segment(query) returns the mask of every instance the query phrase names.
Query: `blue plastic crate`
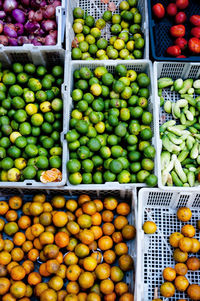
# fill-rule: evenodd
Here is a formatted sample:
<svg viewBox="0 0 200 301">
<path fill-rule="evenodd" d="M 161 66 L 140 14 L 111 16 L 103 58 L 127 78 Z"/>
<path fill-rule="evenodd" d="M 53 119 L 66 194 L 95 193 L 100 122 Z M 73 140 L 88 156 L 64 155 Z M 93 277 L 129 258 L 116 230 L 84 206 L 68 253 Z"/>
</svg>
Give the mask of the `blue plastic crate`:
<svg viewBox="0 0 200 301">
<path fill-rule="evenodd" d="M 150 39 L 151 46 L 152 56 L 154 60 L 163 61 L 187 61 L 200 62 L 200 56 L 190 56 L 186 58 L 179 58 L 179 59 L 167 56 L 166 55 L 166 50 L 169 46 L 173 45 L 173 40 L 169 34 L 169 30 L 172 25 L 175 25 L 174 21 L 174 17 L 170 17 L 166 15 L 162 20 L 156 20 L 152 13 L 152 8 L 154 4 L 159 3 L 163 4 L 166 10 L 168 4 L 172 1 L 164 0 L 147 0 L 148 2 L 149 23 Z M 187 16 L 187 20 L 185 24 L 186 26 L 186 34 L 185 38 L 189 41 L 190 33 L 192 27 L 190 24 L 189 19 L 192 15 L 196 14 L 200 14 L 200 4 L 199 0 L 190 0 L 189 6 L 184 11 Z"/>
</svg>

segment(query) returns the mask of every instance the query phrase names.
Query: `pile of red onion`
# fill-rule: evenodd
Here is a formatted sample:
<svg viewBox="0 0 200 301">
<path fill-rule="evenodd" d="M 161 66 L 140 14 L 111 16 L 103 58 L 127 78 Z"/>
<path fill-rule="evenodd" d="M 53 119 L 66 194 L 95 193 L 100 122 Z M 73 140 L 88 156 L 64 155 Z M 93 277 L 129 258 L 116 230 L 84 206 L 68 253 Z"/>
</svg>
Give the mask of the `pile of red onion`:
<svg viewBox="0 0 200 301">
<path fill-rule="evenodd" d="M 61 2 L 58 0 L 4 0 L 0 0 L 0 44 L 3 44 L 5 46 L 20 46 L 24 44 L 32 44 L 36 46 L 49 45 L 56 45 L 57 41 L 57 34 L 56 11 L 56 7 L 61 6 Z"/>
</svg>

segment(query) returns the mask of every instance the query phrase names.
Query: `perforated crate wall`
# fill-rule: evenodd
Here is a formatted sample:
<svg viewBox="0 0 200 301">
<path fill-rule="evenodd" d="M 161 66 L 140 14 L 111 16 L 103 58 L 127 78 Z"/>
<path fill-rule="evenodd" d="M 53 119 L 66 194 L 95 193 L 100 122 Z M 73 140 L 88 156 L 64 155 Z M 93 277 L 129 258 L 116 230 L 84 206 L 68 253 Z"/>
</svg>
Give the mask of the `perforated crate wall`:
<svg viewBox="0 0 200 301">
<path fill-rule="evenodd" d="M 154 294 L 155 288 L 158 288 L 158 293 L 161 285 L 164 281 L 162 274 L 163 269 L 167 267 L 174 267 L 176 263 L 173 258 L 173 254 L 174 248 L 171 247 L 169 243 L 169 236 L 174 232 L 180 232 L 182 227 L 185 223 L 180 222 L 177 218 L 176 214 L 178 208 L 185 206 L 189 207 L 192 212 L 192 217 L 188 224 L 192 224 L 196 228 L 197 220 L 200 219 L 200 193 L 182 192 L 179 190 L 178 192 L 164 191 L 157 189 L 152 189 L 144 188 L 139 191 L 138 202 L 138 228 L 137 253 L 142 255 L 138 261 L 137 270 L 137 301 L 152 301 L 154 298 Z M 154 235 L 145 235 L 142 229 L 143 223 L 148 220 L 153 221 L 157 224 L 157 230 Z M 188 271 L 186 276 L 191 284 L 200 284 L 200 275 L 199 271 Z M 169 299 L 172 301 L 183 299 L 190 300 L 185 293 L 177 291 L 174 296 Z M 194 256 L 198 257 L 200 260 L 200 253 L 195 254 L 189 253 L 189 257 Z M 200 231 L 196 230 L 195 238 L 200 239 Z M 158 297 L 162 299 L 160 292 Z"/>
</svg>

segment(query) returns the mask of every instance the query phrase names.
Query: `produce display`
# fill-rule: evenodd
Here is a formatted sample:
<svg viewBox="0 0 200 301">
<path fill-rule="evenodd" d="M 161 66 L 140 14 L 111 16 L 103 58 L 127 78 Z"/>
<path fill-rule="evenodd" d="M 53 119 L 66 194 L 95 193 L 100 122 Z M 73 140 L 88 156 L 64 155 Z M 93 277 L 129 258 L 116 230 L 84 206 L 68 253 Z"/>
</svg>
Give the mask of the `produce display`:
<svg viewBox="0 0 200 301">
<path fill-rule="evenodd" d="M 48 1 L 44 0 L 40 1 L 34 0 L 2 0 L 0 3 L 0 44 L 3 44 L 5 46 L 20 46 L 26 44 L 32 44 L 36 46 L 47 45 L 57 45 L 57 32 L 56 11 L 56 7 L 61 6 L 61 2 L 58 0 L 53 1 L 49 0 Z"/>
<path fill-rule="evenodd" d="M 0 111 L 0 180 L 13 182 L 22 181 L 29 179 L 35 179 L 44 183 L 56 181 L 61 181 L 62 177 L 61 169 L 62 163 L 62 147 L 60 141 L 60 133 L 62 129 L 62 113 L 63 105 L 61 97 L 61 85 L 63 81 L 63 67 L 59 66 L 55 66 L 48 71 L 45 66 L 36 66 L 30 63 L 23 65 L 19 63 L 14 63 L 8 70 L 0 66 L 0 98 L 1 102 Z"/>
<path fill-rule="evenodd" d="M 155 41 L 160 40 L 154 43 L 160 48 L 158 53 L 162 56 L 174 57 L 179 58 L 187 58 L 191 56 L 200 56 L 200 16 L 197 1 L 181 0 L 177 0 L 175 1 L 167 1 L 167 6 L 164 5 L 164 1 L 161 3 L 157 3 L 152 6 L 152 11 L 153 17 L 156 22 L 155 32 L 154 37 Z M 163 48 L 163 45 L 159 44 L 163 38 L 163 35 L 165 35 L 164 47 L 166 44 L 166 49 Z M 160 30 L 160 37 L 157 33 L 157 30 Z"/>
<path fill-rule="evenodd" d="M 25 196 L 23 200 L 20 196 L 13 196 L 4 201 L 0 200 L 0 235 L 0 297 L 2 301 L 14 300 L 29 301 L 35 299 L 43 301 L 57 301 L 82 300 L 95 301 L 108 300 L 133 301 L 134 297 L 124 279 L 125 275 L 133 270 L 134 264 L 132 257 L 128 254 L 131 241 L 136 235 L 136 228 L 128 222 L 131 207 L 128 202 L 118 201 L 115 197 L 109 196 L 103 199 L 91 199 L 89 195 L 81 195 L 77 198 L 73 198 L 57 195 L 47 199 L 44 194 L 36 194 L 33 198 Z"/>
<path fill-rule="evenodd" d="M 189 271 L 191 274 L 187 276 L 192 278 L 192 274 L 199 273 L 200 269 L 200 260 L 198 255 L 200 248 L 200 241 L 194 237 L 196 233 L 200 230 L 199 224 L 199 220 L 196 221 L 197 223 L 193 225 L 187 222 L 191 222 L 192 212 L 188 207 L 182 207 L 177 210 L 177 221 L 181 228 L 180 232 L 175 232 L 170 234 L 169 241 L 169 245 L 170 250 L 168 250 L 169 256 L 171 248 L 173 248 L 172 255 L 173 253 L 174 267 L 168 266 L 165 267 L 162 274 L 164 282 L 160 285 L 160 295 L 165 298 L 170 298 L 174 296 L 178 292 L 183 299 L 172 299 L 177 301 L 185 300 L 184 297 L 191 298 L 187 300 L 200 300 L 200 287 L 199 283 L 192 283 L 191 279 L 186 278 Z M 157 230 L 162 231 L 161 229 L 157 229 L 155 222 L 151 221 L 146 221 L 143 226 L 143 229 L 146 234 L 154 234 Z M 155 290 L 155 295 L 153 301 L 161 301 L 164 299 L 159 299 L 157 290 Z M 168 240 L 164 242 L 168 245 Z M 162 235 L 161 231 L 158 235 Z M 162 237 L 163 241 L 165 239 Z"/>
<path fill-rule="evenodd" d="M 116 59 L 123 59 L 128 60 L 141 59 L 143 56 L 143 51 L 145 43 L 141 27 L 142 18 L 137 6 L 137 0 L 129 0 L 127 1 L 121 1 L 119 5 L 119 13 L 114 13 L 117 8 L 114 2 L 109 2 L 108 8 L 99 19 L 95 21 L 95 16 L 90 15 L 80 7 L 76 7 L 73 11 L 74 20 L 73 29 L 75 36 L 74 40 L 72 42 L 72 59 L 79 60 L 92 60 L 96 58 L 101 60 Z M 107 23 L 111 26 L 106 26 L 106 37 L 105 34 L 105 27 Z M 107 4 L 109 1 L 105 1 Z"/>
<path fill-rule="evenodd" d="M 152 122 L 153 116 L 148 110 L 148 105 L 150 78 L 144 73 L 138 73 L 132 69 L 128 70 L 125 65 L 120 64 L 114 67 L 114 71 L 110 73 L 107 68 L 102 66 L 96 67 L 93 71 L 86 67 L 83 67 L 74 71 L 74 86 L 71 95 L 74 107 L 71 113 L 71 118 L 69 124 L 70 129 L 66 135 L 69 151 L 69 160 L 67 164 L 67 170 L 69 174 L 69 182 L 74 185 L 81 184 L 103 184 L 104 182 L 135 183 L 145 183 L 150 186 L 155 186 L 157 183 L 157 177 L 153 174 L 154 164 L 155 149 L 151 144 L 151 139 L 153 134 L 150 126 Z"/>
<path fill-rule="evenodd" d="M 199 123 L 200 121 L 200 96 L 196 96 L 200 94 L 200 80 L 188 79 L 184 80 L 180 78 L 174 81 L 170 78 L 159 78 L 158 83 L 159 94 L 161 97 L 161 105 L 166 113 L 170 116 L 169 120 L 163 123 L 160 129 L 160 134 L 162 141 L 161 163 L 162 179 L 162 184 L 170 186 L 174 185 L 177 186 L 191 187 L 199 185 L 200 179 L 200 131 L 199 133 L 200 127 Z M 163 95 L 167 96 L 167 88 L 170 88 L 179 94 L 177 102 L 170 101 L 169 97 L 164 99 L 162 96 L 162 89 L 165 89 Z"/>
</svg>

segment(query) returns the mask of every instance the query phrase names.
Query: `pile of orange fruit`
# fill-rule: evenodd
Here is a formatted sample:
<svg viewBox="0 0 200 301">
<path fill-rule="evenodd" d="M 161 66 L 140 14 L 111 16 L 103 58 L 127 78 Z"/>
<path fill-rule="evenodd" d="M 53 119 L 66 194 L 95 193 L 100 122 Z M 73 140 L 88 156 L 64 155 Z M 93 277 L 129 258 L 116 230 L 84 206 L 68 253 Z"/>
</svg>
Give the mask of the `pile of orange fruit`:
<svg viewBox="0 0 200 301">
<path fill-rule="evenodd" d="M 67 199 L 61 195 L 53 196 L 49 202 L 44 194 L 36 194 L 30 202 L 24 202 L 20 196 L 11 196 L 8 201 L 0 201 L 0 301 L 30 301 L 32 297 L 42 301 L 98 301 L 102 300 L 109 301 L 117 300 L 124 301 L 134 301 L 134 296 L 129 291 L 128 285 L 123 281 L 125 273 L 133 269 L 134 263 L 129 253 L 127 242 L 135 238 L 137 229 L 128 223 L 128 216 L 131 212 L 131 206 L 126 202 L 120 202 L 114 197 L 107 197 L 103 200 L 97 199 L 92 200 L 89 195 L 83 194 L 76 198 Z"/>
<path fill-rule="evenodd" d="M 200 269 L 200 261 L 197 254 L 199 253 L 200 247 L 200 241 L 194 237 L 196 233 L 196 228 L 192 224 L 188 224 L 192 217 L 192 213 L 190 209 L 186 207 L 180 207 L 177 212 L 177 217 L 179 221 L 186 223 L 181 228 L 181 232 L 175 232 L 170 235 L 169 240 L 170 245 L 174 248 L 173 257 L 176 262 L 177 262 L 174 268 L 170 267 L 166 267 L 163 271 L 163 277 L 165 281 L 160 288 L 161 295 L 167 298 L 174 296 L 176 289 L 180 292 L 187 292 L 187 296 L 192 300 L 200 300 L 200 287 L 199 283 L 190 283 L 186 276 L 188 271 L 195 271 L 199 273 Z M 200 222 L 197 220 L 197 231 L 200 230 Z M 190 252 L 196 255 L 189 257 Z M 177 301 L 186 301 L 186 299 L 180 299 Z"/>
</svg>

